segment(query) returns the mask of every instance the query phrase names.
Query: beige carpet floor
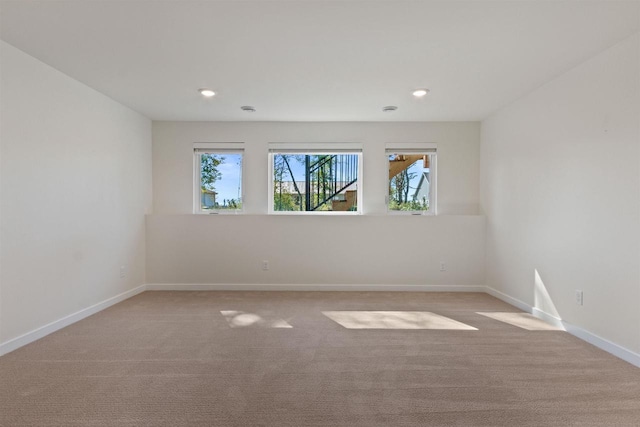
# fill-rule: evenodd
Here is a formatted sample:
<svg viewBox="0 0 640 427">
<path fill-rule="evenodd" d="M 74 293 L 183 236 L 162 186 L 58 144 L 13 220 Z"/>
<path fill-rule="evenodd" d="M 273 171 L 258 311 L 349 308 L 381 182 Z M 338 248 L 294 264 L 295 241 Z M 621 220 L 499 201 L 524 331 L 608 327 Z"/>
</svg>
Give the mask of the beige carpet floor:
<svg viewBox="0 0 640 427">
<path fill-rule="evenodd" d="M 0 426 L 299 426 L 640 426 L 640 370 L 562 331 L 558 331 L 485 294 L 454 293 L 318 292 L 145 292 L 0 358 Z"/>
</svg>

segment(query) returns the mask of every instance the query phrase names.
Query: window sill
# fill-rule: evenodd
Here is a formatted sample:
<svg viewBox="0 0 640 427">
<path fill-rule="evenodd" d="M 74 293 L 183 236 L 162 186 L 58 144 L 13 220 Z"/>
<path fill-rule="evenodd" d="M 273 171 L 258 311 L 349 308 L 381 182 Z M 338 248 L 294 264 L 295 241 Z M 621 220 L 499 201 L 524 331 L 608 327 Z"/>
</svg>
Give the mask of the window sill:
<svg viewBox="0 0 640 427">
<path fill-rule="evenodd" d="M 215 211 L 204 211 L 196 212 L 193 214 L 198 215 L 240 215 L 244 213 L 242 210 L 219 210 Z"/>
<path fill-rule="evenodd" d="M 407 215 L 416 216 L 436 216 L 435 212 L 431 211 L 400 211 L 388 210 L 386 215 L 394 216 L 398 215 L 399 216 L 409 216 Z"/>
<path fill-rule="evenodd" d="M 317 212 L 313 211 L 309 212 L 305 211 L 274 211 L 268 213 L 268 215 L 283 216 L 288 216 L 286 215 L 295 216 L 358 216 L 363 214 L 357 211 L 356 212 L 350 211 L 321 211 Z"/>
</svg>

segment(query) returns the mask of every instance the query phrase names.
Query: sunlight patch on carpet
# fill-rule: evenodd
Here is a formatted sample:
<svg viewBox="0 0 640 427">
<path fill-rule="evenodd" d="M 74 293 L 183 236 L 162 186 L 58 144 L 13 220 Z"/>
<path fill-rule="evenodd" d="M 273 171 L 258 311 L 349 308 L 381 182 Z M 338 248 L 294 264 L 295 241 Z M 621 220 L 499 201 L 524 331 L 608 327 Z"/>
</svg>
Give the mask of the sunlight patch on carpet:
<svg viewBox="0 0 640 427">
<path fill-rule="evenodd" d="M 399 311 L 323 311 L 322 313 L 329 318 L 347 329 L 428 329 L 451 330 L 477 330 L 476 328 L 441 315 L 429 312 Z"/>
<path fill-rule="evenodd" d="M 228 324 L 232 328 L 255 327 L 272 328 L 294 328 L 286 320 L 272 316 L 264 313 L 260 314 L 231 310 L 224 310 L 220 312 L 225 318 Z"/>
<path fill-rule="evenodd" d="M 510 312 L 476 312 L 479 314 L 526 330 L 533 331 L 561 331 L 562 329 L 552 325 L 528 313 Z"/>
</svg>

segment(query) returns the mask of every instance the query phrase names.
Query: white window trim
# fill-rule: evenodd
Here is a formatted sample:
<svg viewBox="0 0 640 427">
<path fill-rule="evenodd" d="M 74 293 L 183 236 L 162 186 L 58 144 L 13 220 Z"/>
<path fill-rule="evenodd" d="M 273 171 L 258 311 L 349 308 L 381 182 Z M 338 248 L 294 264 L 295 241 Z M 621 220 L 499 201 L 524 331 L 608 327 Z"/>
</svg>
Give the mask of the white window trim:
<svg viewBox="0 0 640 427">
<path fill-rule="evenodd" d="M 387 143 L 385 146 L 385 158 L 388 165 L 388 156 L 391 154 L 409 155 L 410 154 L 428 154 L 430 163 L 429 167 L 431 180 L 429 190 L 429 210 L 425 211 L 420 210 L 408 211 L 389 210 L 389 193 L 385 197 L 385 204 L 388 215 L 410 215 L 437 216 L 437 210 L 437 147 L 437 143 Z"/>
<path fill-rule="evenodd" d="M 283 154 L 307 152 L 311 151 L 318 152 L 332 153 L 348 151 L 361 152 L 364 144 L 356 142 L 334 142 L 330 143 L 326 142 L 309 142 L 305 143 L 293 142 L 272 142 L 268 144 L 268 152 L 285 153 Z"/>
<path fill-rule="evenodd" d="M 387 152 L 396 150 L 405 152 L 409 153 L 424 152 L 433 152 L 437 151 L 437 143 L 427 143 L 414 142 L 410 143 L 385 143 L 385 150 Z"/>
<path fill-rule="evenodd" d="M 193 187 L 193 210 L 194 214 L 211 215 L 227 215 L 240 214 L 244 212 L 245 172 L 244 143 L 221 143 L 197 142 L 193 144 L 193 160 L 194 164 Z M 241 180 L 242 190 L 240 197 L 242 208 L 238 209 L 217 209 L 204 211 L 201 207 L 201 164 L 200 155 L 208 153 L 215 154 L 242 154 L 242 160 Z"/>
<path fill-rule="evenodd" d="M 268 150 L 268 215 L 330 215 L 328 216 L 344 215 L 350 216 L 355 215 L 362 215 L 363 175 L 363 168 L 362 143 L 269 143 Z M 274 168 L 274 154 L 312 154 L 316 155 L 339 154 L 352 154 L 358 156 L 358 176 L 356 197 L 357 199 L 357 211 L 274 211 L 274 190 L 273 186 Z"/>
</svg>

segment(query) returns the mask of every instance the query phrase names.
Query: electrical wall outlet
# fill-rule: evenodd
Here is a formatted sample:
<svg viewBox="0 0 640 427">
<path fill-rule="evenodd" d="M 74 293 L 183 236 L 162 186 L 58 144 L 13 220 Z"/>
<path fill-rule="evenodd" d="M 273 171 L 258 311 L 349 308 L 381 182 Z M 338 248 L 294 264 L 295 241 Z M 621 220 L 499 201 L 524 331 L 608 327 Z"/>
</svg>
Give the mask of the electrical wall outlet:
<svg viewBox="0 0 640 427">
<path fill-rule="evenodd" d="M 576 304 L 582 306 L 583 304 L 583 291 L 581 290 L 575 290 L 575 296 Z"/>
<path fill-rule="evenodd" d="M 119 274 L 120 278 L 125 278 L 126 274 L 126 270 L 125 266 L 120 266 L 120 269 Z"/>
<path fill-rule="evenodd" d="M 439 270 L 442 272 L 446 271 L 446 263 L 444 261 L 440 261 L 440 266 Z"/>
<path fill-rule="evenodd" d="M 269 269 L 269 261 L 267 260 L 263 260 L 262 263 L 262 270 L 264 271 L 268 271 Z"/>
</svg>

